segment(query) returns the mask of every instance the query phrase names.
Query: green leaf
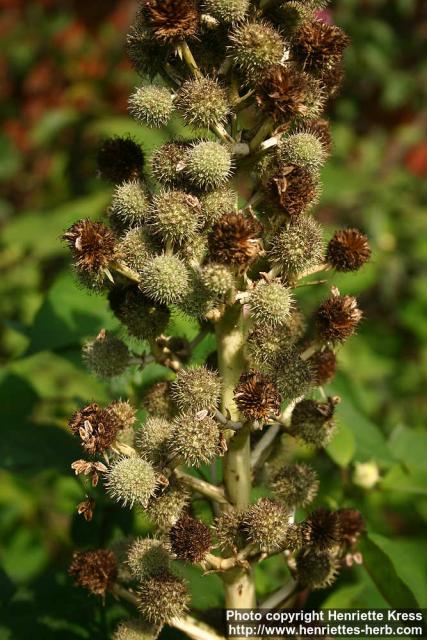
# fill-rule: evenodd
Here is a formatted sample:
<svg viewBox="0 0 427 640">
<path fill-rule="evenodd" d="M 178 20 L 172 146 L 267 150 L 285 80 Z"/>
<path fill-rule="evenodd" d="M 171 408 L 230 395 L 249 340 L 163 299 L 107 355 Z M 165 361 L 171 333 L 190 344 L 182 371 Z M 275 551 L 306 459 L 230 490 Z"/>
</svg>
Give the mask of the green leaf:
<svg viewBox="0 0 427 640">
<path fill-rule="evenodd" d="M 30 343 L 26 355 L 30 355 L 43 350 L 52 350 L 76 344 L 83 338 L 96 335 L 101 328 L 112 329 L 117 327 L 117 322 L 109 311 L 105 301 L 102 297 L 95 296 L 77 287 L 74 278 L 69 274 L 64 274 L 54 283 L 36 317 L 29 333 Z"/>
<path fill-rule="evenodd" d="M 427 469 L 413 469 L 409 470 L 404 468 L 400 465 L 396 464 L 391 468 L 383 478 L 381 482 L 381 488 L 385 490 L 396 492 L 405 492 L 416 495 L 427 496 Z"/>
<path fill-rule="evenodd" d="M 427 458 L 427 433 L 424 431 L 418 431 L 402 426 L 398 426 L 392 433 L 389 440 L 389 446 L 393 451 L 395 457 L 404 463 L 406 467 L 424 469 Z"/>
<path fill-rule="evenodd" d="M 415 541 L 406 541 L 401 539 L 391 540 L 379 534 L 369 533 L 361 542 L 360 548 L 364 558 L 364 565 L 381 593 L 391 606 L 403 608 L 414 608 L 426 606 L 427 602 L 426 562 L 422 549 L 417 548 Z"/>
<path fill-rule="evenodd" d="M 342 467 L 347 467 L 351 460 L 352 460 L 356 450 L 356 446 L 355 437 L 351 429 L 344 423 L 340 424 L 336 435 L 326 449 L 326 451 L 335 463 Z"/>
</svg>

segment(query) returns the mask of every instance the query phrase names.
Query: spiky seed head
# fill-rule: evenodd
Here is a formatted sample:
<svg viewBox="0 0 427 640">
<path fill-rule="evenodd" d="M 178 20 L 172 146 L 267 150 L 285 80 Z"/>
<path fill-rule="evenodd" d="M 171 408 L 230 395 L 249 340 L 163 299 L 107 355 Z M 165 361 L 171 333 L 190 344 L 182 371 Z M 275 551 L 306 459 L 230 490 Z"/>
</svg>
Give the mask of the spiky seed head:
<svg viewBox="0 0 427 640">
<path fill-rule="evenodd" d="M 328 98 L 334 98 L 339 92 L 342 86 L 344 79 L 345 75 L 343 65 L 341 62 L 328 69 L 322 71 L 320 78 L 321 81 Z"/>
<path fill-rule="evenodd" d="M 247 78 L 258 81 L 261 74 L 271 67 L 281 63 L 285 55 L 286 44 L 279 32 L 267 21 L 258 21 L 248 20 L 237 25 L 230 34 L 230 54 L 235 66 L 241 70 Z"/>
<path fill-rule="evenodd" d="M 150 463 L 139 457 L 134 456 L 132 457 L 124 457 L 116 459 L 110 466 L 106 475 L 105 484 L 107 492 L 110 496 L 125 507 L 129 505 L 131 509 L 135 503 L 144 507 L 147 505 L 150 498 L 154 493 L 157 487 L 158 481 L 154 470 Z"/>
<path fill-rule="evenodd" d="M 219 263 L 238 267 L 243 270 L 249 266 L 260 254 L 262 249 L 260 238 L 262 228 L 259 222 L 252 217 L 248 217 L 240 213 L 230 213 L 222 216 L 213 226 L 208 238 L 209 254 L 212 261 Z"/>
<path fill-rule="evenodd" d="M 249 420 L 263 420 L 278 414 L 280 410 L 281 398 L 275 384 L 272 379 L 257 371 L 252 371 L 242 375 L 237 386 L 234 391 L 234 398 L 236 405 L 241 413 Z"/>
<path fill-rule="evenodd" d="M 302 526 L 298 523 L 296 524 L 294 523 L 289 525 L 284 538 L 281 544 L 281 548 L 288 551 L 294 552 L 302 548 L 304 542 L 303 537 Z"/>
<path fill-rule="evenodd" d="M 164 87 L 153 85 L 149 85 L 136 89 L 129 99 L 129 112 L 133 118 L 142 124 L 151 127 L 161 127 L 167 125 L 171 117 L 174 105 L 172 95 L 168 89 Z"/>
<path fill-rule="evenodd" d="M 97 160 L 99 173 L 102 178 L 110 182 L 117 184 L 130 180 L 137 179 L 141 176 L 144 163 L 144 154 L 140 146 L 133 140 L 129 137 L 113 137 L 104 141 L 98 152 Z"/>
<path fill-rule="evenodd" d="M 162 69 L 162 65 L 165 63 L 169 53 L 158 41 L 152 38 L 151 30 L 147 26 L 143 10 L 140 9 L 137 13 L 134 24 L 130 28 L 126 38 L 126 50 L 128 57 L 136 71 L 146 80 L 147 75 L 152 80 Z"/>
<path fill-rule="evenodd" d="M 161 492 L 157 492 L 149 501 L 146 510 L 147 514 L 154 524 L 163 530 L 169 530 L 176 522 L 180 517 L 190 501 L 190 494 L 184 485 L 178 481 L 172 479 L 167 488 Z"/>
<path fill-rule="evenodd" d="M 303 507 L 312 502 L 317 494 L 319 486 L 319 481 L 316 471 L 308 465 L 303 463 L 296 463 L 298 464 L 289 465 L 281 468 L 279 472 L 274 475 L 270 484 L 272 491 L 290 508 Z"/>
<path fill-rule="evenodd" d="M 272 157 L 269 161 L 265 160 L 261 163 L 260 168 L 261 179 L 266 196 L 266 212 L 270 209 L 272 214 L 280 217 L 284 215 L 292 219 L 296 218 L 306 211 L 318 200 L 321 190 L 319 175 L 303 167 L 292 165 L 287 166 Z"/>
<path fill-rule="evenodd" d="M 308 75 L 291 67 L 285 67 L 282 65 L 277 65 L 268 70 L 267 74 L 262 79 L 256 91 L 256 100 L 259 107 L 273 117 L 275 121 L 279 123 L 297 117 L 308 117 L 308 112 L 307 99 L 309 92 L 310 85 Z"/>
<path fill-rule="evenodd" d="M 173 618 L 182 616 L 187 608 L 190 598 L 187 585 L 185 581 L 169 573 L 164 573 L 161 575 L 145 579 L 140 585 L 138 592 L 138 608 L 142 615 L 148 620 L 156 624 L 163 624 L 171 621 Z"/>
<path fill-rule="evenodd" d="M 289 402 L 305 394 L 313 385 L 313 373 L 311 365 L 308 361 L 302 359 L 297 349 L 293 347 L 289 347 L 281 350 L 278 354 L 272 366 L 276 368 L 277 374 L 276 383 L 283 400 Z"/>
<path fill-rule="evenodd" d="M 336 431 L 336 426 L 333 418 L 336 405 L 340 401 L 336 398 L 329 397 L 327 402 L 319 402 L 309 399 L 305 399 L 296 404 L 293 411 L 291 419 L 291 427 L 296 436 L 300 438 L 308 444 L 311 444 L 317 447 L 324 447 L 329 443 Z"/>
<path fill-rule="evenodd" d="M 316 173 L 323 165 L 326 159 L 327 155 L 321 139 L 313 133 L 307 130 L 300 130 L 285 136 L 281 141 L 279 150 L 282 163 L 290 165 L 297 165 L 306 168 L 311 171 Z"/>
<path fill-rule="evenodd" d="M 218 426 L 215 420 L 208 415 L 204 417 L 204 414 L 183 413 L 176 417 L 174 421 L 174 428 L 169 443 L 169 448 L 171 453 L 180 457 L 190 466 L 198 467 L 202 465 L 211 463 L 221 452 L 221 434 Z"/>
<path fill-rule="evenodd" d="M 199 189 L 207 191 L 218 188 L 225 184 L 231 175 L 233 166 L 232 157 L 230 151 L 222 144 L 211 141 L 200 141 L 192 145 L 186 154 L 184 170 L 185 174 L 193 185 Z"/>
<path fill-rule="evenodd" d="M 336 231 L 328 244 L 326 258 L 329 263 L 338 271 L 346 272 L 359 270 L 371 257 L 371 251 L 367 236 L 363 234 L 357 229 L 346 229 L 344 230 Z"/>
<path fill-rule="evenodd" d="M 76 585 L 85 588 L 94 594 L 103 596 L 116 579 L 117 573 L 117 561 L 114 553 L 111 550 L 101 549 L 84 552 L 74 552 L 73 557 L 68 572 L 73 578 Z"/>
<path fill-rule="evenodd" d="M 315 381 L 318 386 L 322 386 L 330 383 L 333 379 L 336 373 L 337 361 L 334 351 L 328 347 L 325 347 L 324 349 L 315 353 L 310 359 L 313 368 Z"/>
<path fill-rule="evenodd" d="M 156 250 L 158 246 L 155 240 L 149 236 L 145 228 L 139 227 L 135 227 L 128 230 L 117 244 L 117 255 L 123 263 L 138 274 L 139 274 L 147 262 Z"/>
<path fill-rule="evenodd" d="M 322 261 L 324 252 L 323 237 L 323 233 L 321 225 L 311 217 L 302 217 L 290 224 L 274 237 L 267 253 L 272 264 L 281 268 L 284 273 L 289 274 L 297 274 L 317 265 Z"/>
<path fill-rule="evenodd" d="M 108 379 L 123 374 L 130 363 L 130 353 L 124 342 L 113 335 L 102 330 L 94 340 L 86 342 L 83 348 L 83 358 L 88 368 L 97 376 Z"/>
<path fill-rule="evenodd" d="M 146 263 L 141 272 L 141 289 L 149 298 L 158 303 L 168 305 L 177 303 L 187 295 L 190 289 L 190 274 L 188 269 L 184 262 L 174 255 L 167 255 L 163 254 L 155 257 L 150 261 Z"/>
<path fill-rule="evenodd" d="M 236 509 L 229 509 L 231 510 L 224 511 L 215 519 L 213 527 L 214 533 L 219 546 L 222 551 L 230 551 L 233 553 L 237 553 L 238 549 L 243 547 L 246 542 L 246 537 L 244 529 L 244 511 Z"/>
<path fill-rule="evenodd" d="M 133 285 L 129 287 L 114 287 L 109 294 L 109 298 L 110 306 L 115 315 L 126 328 L 129 334 L 138 339 L 149 339 L 154 338 L 163 333 L 167 326 L 170 318 L 170 313 L 166 306 L 160 305 L 156 305 L 141 292 L 137 285 Z"/>
<path fill-rule="evenodd" d="M 141 226 L 146 222 L 149 209 L 149 201 L 143 184 L 138 180 L 130 180 L 124 182 L 116 187 L 111 206 L 108 212 L 108 216 L 111 223 L 118 231 L 131 227 Z"/>
<path fill-rule="evenodd" d="M 210 291 L 205 287 L 202 281 L 199 269 L 190 269 L 190 284 L 188 293 L 177 305 L 180 310 L 191 317 L 202 319 L 206 318 L 208 313 L 214 308 L 214 297 Z"/>
<path fill-rule="evenodd" d="M 322 304 L 317 311 L 316 318 L 318 333 L 322 340 L 327 342 L 338 343 L 345 341 L 354 334 L 363 315 L 361 310 L 358 308 L 356 298 L 347 295 L 341 296 L 336 288 L 333 288 L 329 299 Z"/>
<path fill-rule="evenodd" d="M 177 374 L 176 380 L 171 384 L 171 396 L 180 410 L 186 412 L 196 412 L 204 410 L 213 411 L 217 406 L 221 391 L 221 381 L 217 372 L 210 370 L 203 366 L 185 369 L 180 369 Z"/>
<path fill-rule="evenodd" d="M 172 552 L 176 555 L 178 559 L 184 561 L 192 563 L 200 563 L 211 549 L 212 544 L 210 531 L 209 527 L 202 522 L 188 515 L 183 515 L 174 525 L 170 531 L 169 535 Z"/>
<path fill-rule="evenodd" d="M 361 514 L 357 509 L 351 508 L 342 508 L 337 511 L 340 520 L 341 536 L 345 544 L 352 546 L 356 544 L 360 536 L 365 530 L 365 522 Z"/>
<path fill-rule="evenodd" d="M 150 416 L 142 426 L 135 432 L 135 447 L 140 456 L 153 464 L 157 466 L 166 462 L 168 450 L 167 449 L 167 442 L 170 436 L 172 428 L 171 423 L 162 417 Z"/>
<path fill-rule="evenodd" d="M 339 561 L 332 555 L 327 552 L 323 552 L 319 553 L 311 550 L 302 552 L 297 556 L 296 565 L 298 582 L 304 586 L 314 590 L 325 588 L 329 586 L 336 580 L 339 570 Z"/>
<path fill-rule="evenodd" d="M 221 22 L 228 24 L 232 24 L 243 20 L 249 8 L 250 0 L 204 0 L 203 7 L 204 11 Z"/>
<path fill-rule="evenodd" d="M 121 423 L 111 410 L 101 408 L 97 403 L 90 403 L 90 404 L 76 411 L 70 419 L 68 425 L 72 433 L 80 438 L 83 448 L 90 454 L 102 453 L 108 449 L 116 440 L 118 432 L 121 427 Z"/>
<path fill-rule="evenodd" d="M 196 127 L 209 128 L 218 123 L 223 124 L 226 122 L 230 109 L 226 90 L 219 84 L 217 80 L 207 77 L 202 77 L 185 81 L 177 94 L 176 107 L 184 119 L 188 124 Z"/>
<path fill-rule="evenodd" d="M 151 538 L 136 538 L 131 545 L 128 551 L 127 560 L 127 564 L 133 577 L 139 581 L 161 574 L 169 570 L 171 558 L 168 551 L 160 540 Z"/>
<path fill-rule="evenodd" d="M 96 274 L 102 272 L 108 265 L 115 255 L 116 241 L 115 237 L 111 230 L 103 224 L 98 222 L 94 222 L 88 219 L 83 219 L 76 222 L 63 234 L 62 238 L 70 248 L 74 261 L 75 266 L 78 271 L 85 272 L 89 274 Z"/>
<path fill-rule="evenodd" d="M 182 186 L 185 180 L 185 175 L 183 171 L 185 155 L 190 143 L 182 141 L 169 141 L 158 148 L 151 158 L 151 171 L 157 181 L 166 187 L 177 187 Z"/>
<path fill-rule="evenodd" d="M 301 312 L 297 309 L 293 309 L 287 323 L 281 326 L 275 326 L 259 324 L 249 333 L 246 345 L 249 358 L 253 366 L 262 370 L 274 368 L 277 357 L 283 349 L 284 344 L 290 345 L 298 341 L 304 332 L 305 328 L 304 318 Z"/>
<path fill-rule="evenodd" d="M 249 540 L 259 545 L 260 549 L 268 553 L 275 552 L 280 549 L 289 526 L 289 511 L 280 502 L 272 500 L 268 498 L 261 498 L 246 511 L 244 518 L 244 527 L 247 533 Z"/>
<path fill-rule="evenodd" d="M 201 198 L 202 212 L 202 217 L 205 225 L 208 229 L 224 215 L 231 212 L 236 212 L 237 208 L 237 194 L 232 189 L 226 188 L 215 190 L 203 195 Z"/>
<path fill-rule="evenodd" d="M 324 508 L 319 508 L 310 514 L 303 524 L 303 534 L 305 546 L 313 549 L 317 551 L 330 551 L 340 545 L 342 538 L 341 521 L 338 513 Z"/>
<path fill-rule="evenodd" d="M 167 419 L 171 419 L 175 413 L 174 406 L 170 397 L 170 382 L 165 381 L 161 381 L 148 388 L 144 393 L 142 401 L 142 405 L 150 415 L 160 417 Z"/>
<path fill-rule="evenodd" d="M 156 640 L 160 632 L 160 628 L 141 619 L 136 620 L 125 620 L 121 622 L 113 633 L 112 640 Z"/>
<path fill-rule="evenodd" d="M 289 319 L 292 305 L 292 297 L 290 291 L 277 280 L 271 282 L 259 281 L 255 287 L 251 290 L 249 300 L 250 312 L 256 323 L 265 324 L 272 326 L 279 326 L 286 325 Z"/>
<path fill-rule="evenodd" d="M 107 408 L 108 412 L 112 415 L 119 421 L 120 429 L 122 430 L 132 428 L 136 421 L 136 409 L 127 401 L 118 400 L 112 402 Z"/>
<path fill-rule="evenodd" d="M 321 140 L 324 147 L 326 153 L 329 155 L 332 149 L 333 143 L 331 129 L 329 121 L 321 118 L 318 118 L 311 121 L 308 127 L 309 130 L 314 134 Z"/>
<path fill-rule="evenodd" d="M 233 288 L 235 281 L 234 275 L 227 266 L 213 263 L 209 263 L 203 267 L 201 273 L 201 280 L 205 288 L 218 298 L 222 298 Z"/>
<path fill-rule="evenodd" d="M 295 55 L 306 70 L 317 74 L 321 74 L 323 70 L 332 68 L 338 64 L 341 60 L 345 49 L 348 45 L 350 41 L 347 35 L 338 26 L 328 24 L 322 21 L 315 21 L 307 24 L 303 24 L 295 34 L 292 47 Z"/>
<path fill-rule="evenodd" d="M 186 262 L 191 263 L 196 263 L 201 264 L 203 262 L 208 250 L 207 243 L 207 239 L 205 235 L 199 232 L 194 237 L 188 238 L 189 242 L 186 242 L 180 246 L 176 246 L 176 254 Z M 197 278 L 195 278 L 196 282 Z"/>
<path fill-rule="evenodd" d="M 154 38 L 163 43 L 168 43 L 187 38 L 192 38 L 197 34 L 199 26 L 199 15 L 196 4 L 193 0 L 143 0 L 143 8 L 147 21 L 151 29 Z"/>
<path fill-rule="evenodd" d="M 153 197 L 150 213 L 149 221 L 150 227 L 155 235 L 158 235 L 162 240 L 171 242 L 179 245 L 185 242 L 191 241 L 200 225 L 201 219 L 201 206 L 198 198 L 182 191 L 176 190 L 164 190 Z"/>
</svg>

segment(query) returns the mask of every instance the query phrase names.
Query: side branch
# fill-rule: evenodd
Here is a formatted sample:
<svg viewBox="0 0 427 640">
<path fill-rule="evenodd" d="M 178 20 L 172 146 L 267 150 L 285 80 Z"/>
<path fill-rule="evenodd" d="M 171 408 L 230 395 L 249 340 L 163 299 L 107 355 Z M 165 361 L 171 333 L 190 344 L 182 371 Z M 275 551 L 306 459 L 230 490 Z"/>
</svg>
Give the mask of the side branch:
<svg viewBox="0 0 427 640">
<path fill-rule="evenodd" d="M 231 506 L 229 502 L 225 496 L 224 492 L 221 488 L 211 484 L 208 482 L 190 475 L 177 468 L 174 472 L 175 476 L 191 489 L 198 492 L 208 498 L 215 501 L 224 506 Z"/>
</svg>

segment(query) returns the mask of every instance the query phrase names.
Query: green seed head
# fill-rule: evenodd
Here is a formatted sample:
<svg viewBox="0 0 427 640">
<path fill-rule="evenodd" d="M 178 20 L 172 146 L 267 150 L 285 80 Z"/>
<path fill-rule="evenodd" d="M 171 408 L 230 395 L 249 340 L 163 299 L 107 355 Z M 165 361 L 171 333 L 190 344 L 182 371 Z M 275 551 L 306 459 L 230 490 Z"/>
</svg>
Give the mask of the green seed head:
<svg viewBox="0 0 427 640">
<path fill-rule="evenodd" d="M 265 21 L 247 21 L 237 25 L 230 35 L 230 53 L 235 65 L 250 79 L 257 81 L 259 80 L 259 75 L 266 71 L 269 67 L 280 64 L 285 55 L 285 50 L 286 44 L 279 32 L 270 24 Z"/>
<path fill-rule="evenodd" d="M 119 458 L 112 463 L 108 470 L 105 483 L 108 494 L 114 499 L 125 507 L 129 505 L 132 508 L 134 504 L 146 506 L 150 497 L 153 495 L 157 487 L 157 481 L 155 472 L 153 468 L 147 461 L 135 456 L 136 457 L 125 457 Z"/>
<path fill-rule="evenodd" d="M 284 349 L 278 354 L 274 364 L 275 371 L 277 378 L 277 386 L 282 396 L 282 399 L 289 402 L 305 394 L 314 384 L 311 364 L 301 358 L 298 352 L 295 348 L 292 347 Z"/>
<path fill-rule="evenodd" d="M 163 87 L 152 85 L 138 88 L 129 98 L 129 111 L 133 118 L 142 124 L 151 127 L 160 127 L 168 125 L 173 109 L 173 98 L 169 90 Z"/>
<path fill-rule="evenodd" d="M 201 276 L 201 280 L 205 288 L 215 297 L 222 298 L 233 288 L 235 279 L 233 274 L 227 266 L 213 263 L 210 263 L 202 268 Z"/>
<path fill-rule="evenodd" d="M 206 236 L 200 233 L 199 233 L 192 237 L 186 239 L 189 241 L 176 248 L 176 254 L 186 262 L 201 264 L 208 251 L 208 245 Z M 200 281 L 193 275 L 192 280 Z"/>
<path fill-rule="evenodd" d="M 183 185 L 185 177 L 183 171 L 185 156 L 187 150 L 190 144 L 180 141 L 170 141 L 159 147 L 151 158 L 151 171 L 156 180 L 166 187 L 178 187 Z"/>
<path fill-rule="evenodd" d="M 281 268 L 284 273 L 289 274 L 297 274 L 322 262 L 324 254 L 323 236 L 322 227 L 311 217 L 305 217 L 301 216 L 294 224 L 290 224 L 274 237 L 270 247 L 267 253 L 272 264 Z"/>
<path fill-rule="evenodd" d="M 167 305 L 177 303 L 181 300 L 189 293 L 190 287 L 190 273 L 185 263 L 176 256 L 160 255 L 146 263 L 141 273 L 141 289 L 148 297 L 156 302 Z"/>
<path fill-rule="evenodd" d="M 143 77 L 147 77 L 154 78 L 162 69 L 162 65 L 166 60 L 165 49 L 152 36 L 151 30 L 147 28 L 145 17 L 142 11 L 139 11 L 136 18 L 134 25 L 132 25 L 127 35 L 126 43 L 128 56 L 137 72 Z"/>
<path fill-rule="evenodd" d="M 336 431 L 336 426 L 333 418 L 336 404 L 339 402 L 339 398 L 333 398 L 329 397 L 327 402 L 323 403 L 308 399 L 300 401 L 295 407 L 292 414 L 291 422 L 291 426 L 294 433 L 305 442 L 316 447 L 324 447 L 330 442 Z"/>
<path fill-rule="evenodd" d="M 125 327 L 130 335 L 138 339 L 150 339 L 159 336 L 166 328 L 168 324 L 170 316 L 169 310 L 165 306 L 156 305 L 143 294 L 136 285 L 124 288 L 114 286 L 109 295 L 109 300 L 112 311 Z"/>
<path fill-rule="evenodd" d="M 184 82 L 178 94 L 177 99 L 176 106 L 186 122 L 190 125 L 197 127 L 209 128 L 218 123 L 222 124 L 226 121 L 229 111 L 229 105 L 226 91 L 216 80 L 206 77 L 202 77 Z"/>
<path fill-rule="evenodd" d="M 187 586 L 184 580 L 178 578 L 168 573 L 164 573 L 161 575 L 145 579 L 141 584 L 138 593 L 138 607 L 142 615 L 151 622 L 158 624 L 163 624 L 171 621 L 173 618 L 182 616 L 187 608 L 190 599 Z"/>
<path fill-rule="evenodd" d="M 284 137 L 279 148 L 281 162 L 306 168 L 316 173 L 324 163 L 327 156 L 323 143 L 315 134 L 308 131 L 298 131 Z"/>
<path fill-rule="evenodd" d="M 169 419 L 174 416 L 174 407 L 170 397 L 170 383 L 166 381 L 161 381 L 150 387 L 144 394 L 142 402 L 143 406 L 150 415 Z"/>
<path fill-rule="evenodd" d="M 188 293 L 177 305 L 182 311 L 191 317 L 202 319 L 205 318 L 212 309 L 214 305 L 213 297 L 210 291 L 204 286 L 199 272 L 195 270 L 191 271 L 190 284 L 190 288 Z"/>
<path fill-rule="evenodd" d="M 331 585 L 336 579 L 339 569 L 339 561 L 333 556 L 325 551 L 321 553 L 312 551 L 306 551 L 299 554 L 296 561 L 298 581 L 303 585 L 312 589 L 322 589 Z"/>
<path fill-rule="evenodd" d="M 176 380 L 172 383 L 171 390 L 171 394 L 175 402 L 181 411 L 187 412 L 194 412 L 201 411 L 205 409 L 211 411 L 215 409 L 219 400 L 221 389 L 221 381 L 217 373 L 202 366 L 197 368 L 182 369 L 178 372 Z"/>
<path fill-rule="evenodd" d="M 228 551 L 235 554 L 239 548 L 243 548 L 247 542 L 244 527 L 244 511 L 233 509 L 231 510 L 223 511 L 216 519 L 213 526 L 213 529 L 219 546 L 222 551 Z"/>
<path fill-rule="evenodd" d="M 171 423 L 165 419 L 160 417 L 153 416 L 148 418 L 144 425 L 135 432 L 135 446 L 140 456 L 155 465 L 160 465 L 166 461 L 167 457 L 167 447 L 166 445 L 171 433 L 172 427 Z"/>
<path fill-rule="evenodd" d="M 171 557 L 167 550 L 160 540 L 147 538 L 136 538 L 130 547 L 128 552 L 127 563 L 134 578 L 141 581 L 148 577 L 152 577 L 169 570 Z"/>
<path fill-rule="evenodd" d="M 280 498 L 289 508 L 304 507 L 314 499 L 318 491 L 319 483 L 317 473 L 308 465 L 303 463 L 286 466 L 282 468 L 273 478 L 271 484 L 271 488 L 278 498 Z"/>
<path fill-rule="evenodd" d="M 258 544 L 261 550 L 269 553 L 278 551 L 282 544 L 289 526 L 289 519 L 290 513 L 280 502 L 266 498 L 262 498 L 249 508 L 244 517 L 244 527 L 250 541 Z"/>
<path fill-rule="evenodd" d="M 204 0 L 203 7 L 204 11 L 221 22 L 228 24 L 232 24 L 243 20 L 249 8 L 249 0 Z"/>
<path fill-rule="evenodd" d="M 181 191 L 173 190 L 165 190 L 154 196 L 152 203 L 149 220 L 152 231 L 165 241 L 170 241 L 175 244 L 181 244 L 190 240 L 194 237 L 200 224 L 201 210 L 201 206 L 199 200 L 194 196 Z"/>
<path fill-rule="evenodd" d="M 223 145 L 216 142 L 208 141 L 201 141 L 193 145 L 187 153 L 185 163 L 185 171 L 188 178 L 194 186 L 203 190 L 208 190 L 215 189 L 225 184 L 231 175 L 232 169 L 232 158 L 228 149 Z"/>
<path fill-rule="evenodd" d="M 206 228 L 209 228 L 225 214 L 230 212 L 237 213 L 237 195 L 233 190 L 226 188 L 222 189 L 215 190 L 206 194 L 201 197 L 202 213 L 202 217 Z"/>
<path fill-rule="evenodd" d="M 152 522 L 162 530 L 169 530 L 176 522 L 180 517 L 190 501 L 190 495 L 185 486 L 178 481 L 172 479 L 166 489 L 161 493 L 152 497 L 149 501 L 146 510 L 147 514 Z"/>
<path fill-rule="evenodd" d="M 221 452 L 221 433 L 215 420 L 202 412 L 200 414 L 186 413 L 179 415 L 174 421 L 174 428 L 169 443 L 169 449 L 172 454 L 182 458 L 187 465 L 197 467 L 202 465 L 211 463 Z"/>
<path fill-rule="evenodd" d="M 299 340 L 303 334 L 305 329 L 304 317 L 298 309 L 293 309 L 286 324 L 279 326 L 273 326 L 259 323 L 249 334 L 247 342 L 247 349 L 252 368 L 263 370 L 274 368 L 277 358 L 283 349 L 284 344 L 290 345 Z"/>
<path fill-rule="evenodd" d="M 156 241 L 151 238 L 143 228 L 139 227 L 135 227 L 126 232 L 117 246 L 117 255 L 124 264 L 137 273 L 140 273 L 145 265 L 157 248 Z"/>
<path fill-rule="evenodd" d="M 149 209 L 149 202 L 143 184 L 138 180 L 132 180 L 124 182 L 116 187 L 111 206 L 108 212 L 108 216 L 111 223 L 114 228 L 120 231 L 129 227 L 134 227 L 143 225 L 146 221 Z"/>
<path fill-rule="evenodd" d="M 291 311 L 292 299 L 290 292 L 278 281 L 268 283 L 261 280 L 250 293 L 249 303 L 251 314 L 257 323 L 264 324 L 271 326 L 282 326 L 287 324 L 289 320 Z"/>
<path fill-rule="evenodd" d="M 155 626 L 141 619 L 137 620 L 126 620 L 120 623 L 113 634 L 112 640 L 156 640 L 160 630 L 158 626 Z"/>
<path fill-rule="evenodd" d="M 126 345 L 119 339 L 103 330 L 102 330 L 95 339 L 86 343 L 83 348 L 83 359 L 90 370 L 96 375 L 102 378 L 111 378 L 123 374 L 130 363 L 130 353 Z"/>
</svg>

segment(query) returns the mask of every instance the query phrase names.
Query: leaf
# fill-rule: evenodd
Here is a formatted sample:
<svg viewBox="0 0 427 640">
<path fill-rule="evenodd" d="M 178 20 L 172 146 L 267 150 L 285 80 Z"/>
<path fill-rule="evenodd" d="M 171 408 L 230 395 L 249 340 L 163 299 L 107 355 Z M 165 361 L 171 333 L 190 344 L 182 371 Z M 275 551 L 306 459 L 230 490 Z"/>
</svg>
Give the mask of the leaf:
<svg viewBox="0 0 427 640">
<path fill-rule="evenodd" d="M 389 440 L 389 446 L 393 451 L 395 457 L 404 463 L 406 467 L 424 469 L 427 458 L 427 433 L 424 431 L 419 431 L 402 426 L 398 426 L 392 433 Z"/>
<path fill-rule="evenodd" d="M 413 541 L 409 543 L 400 539 L 393 541 L 379 534 L 370 533 L 361 541 L 360 548 L 364 558 L 364 565 L 381 593 L 391 606 L 401 608 L 416 608 L 427 604 L 427 588 L 425 574 L 425 561 L 417 549 Z"/>
<path fill-rule="evenodd" d="M 390 491 L 405 492 L 416 495 L 427 496 L 427 469 L 415 469 L 411 470 L 405 469 L 400 465 L 394 465 L 383 478 L 381 481 L 381 488 Z"/>
<path fill-rule="evenodd" d="M 352 460 L 356 450 L 356 446 L 355 437 L 351 429 L 344 423 L 339 425 L 338 431 L 331 442 L 325 450 L 335 463 L 342 467 L 347 467 L 351 460 Z"/>
<path fill-rule="evenodd" d="M 95 337 L 101 328 L 111 329 L 117 327 L 117 322 L 109 311 L 104 299 L 78 288 L 74 279 L 70 274 L 64 274 L 54 283 L 36 317 L 29 333 L 30 343 L 26 353 L 27 356 L 43 350 L 52 350 L 76 344 L 83 338 L 90 336 Z"/>
</svg>

